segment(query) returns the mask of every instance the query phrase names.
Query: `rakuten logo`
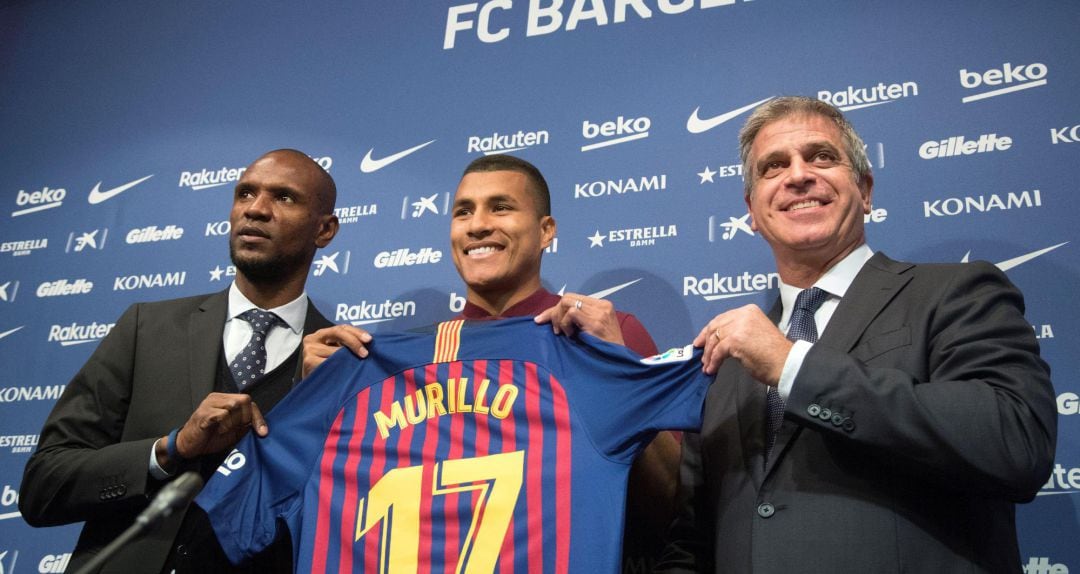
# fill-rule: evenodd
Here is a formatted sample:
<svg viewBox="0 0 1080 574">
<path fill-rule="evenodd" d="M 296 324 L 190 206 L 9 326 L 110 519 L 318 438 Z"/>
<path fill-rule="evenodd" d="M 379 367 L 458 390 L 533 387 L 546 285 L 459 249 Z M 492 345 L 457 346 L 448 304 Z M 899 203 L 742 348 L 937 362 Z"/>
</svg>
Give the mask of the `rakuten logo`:
<svg viewBox="0 0 1080 574">
<path fill-rule="evenodd" d="M 335 321 L 340 322 L 348 321 L 354 325 L 363 325 L 383 322 L 395 319 L 416 316 L 416 303 L 412 301 L 399 302 L 387 299 L 382 302 L 368 302 L 364 300 L 357 304 L 351 305 L 344 303 L 340 303 L 336 306 Z"/>
<path fill-rule="evenodd" d="M 19 190 L 16 197 L 16 205 L 20 207 L 29 205 L 30 207 L 13 211 L 10 217 L 16 217 L 61 206 L 63 200 L 66 196 L 66 190 L 62 188 L 55 189 L 51 189 L 46 186 L 40 190 L 27 193 L 25 190 Z"/>
<path fill-rule="evenodd" d="M 92 290 L 95 283 L 82 278 L 72 281 L 62 279 L 40 284 L 36 292 L 36 296 L 40 298 L 48 297 L 89 294 Z"/>
<path fill-rule="evenodd" d="M 826 90 L 818 91 L 817 99 L 831 104 L 842 110 L 847 111 L 890 103 L 899 99 L 918 96 L 918 86 L 916 82 L 910 81 L 897 84 L 889 84 L 879 83 L 875 86 L 857 88 L 850 86 L 843 90 L 833 92 Z"/>
<path fill-rule="evenodd" d="M 486 155 L 514 152 L 538 145 L 546 145 L 549 141 L 549 133 L 543 130 L 532 132 L 525 132 L 520 130 L 516 133 L 507 135 L 496 132 L 489 136 L 469 136 L 467 147 L 468 153 L 482 152 Z"/>
<path fill-rule="evenodd" d="M 967 140 L 962 136 L 955 136 L 939 141 L 928 141 L 922 144 L 919 149 L 920 157 L 927 160 L 940 158 L 1008 150 L 1012 145 L 1012 139 L 1006 136 L 997 136 L 997 134 L 982 134 L 975 140 Z"/>
<path fill-rule="evenodd" d="M 598 142 L 584 145 L 580 148 L 582 152 L 620 144 L 649 137 L 649 130 L 651 126 L 651 121 L 649 117 L 629 118 L 618 116 L 616 120 L 595 124 L 585 119 L 582 126 L 582 136 L 587 140 L 602 138 Z"/>
<path fill-rule="evenodd" d="M 959 72 L 960 82 L 964 89 L 976 89 L 982 87 L 1007 86 L 962 98 L 962 104 L 998 96 L 1018 91 L 1046 85 L 1048 70 L 1045 64 L 1035 63 L 1016 66 L 1010 63 L 1005 63 L 1001 69 L 992 68 L 982 73 L 972 72 L 962 68 Z"/>
<path fill-rule="evenodd" d="M 85 325 L 74 323 L 67 325 L 51 325 L 47 341 L 59 343 L 63 346 L 69 346 L 100 341 L 107 335 L 115 325 L 115 323 L 93 323 Z"/>
<path fill-rule="evenodd" d="M 178 187 L 188 187 L 194 190 L 200 190 L 212 188 L 229 184 L 229 183 L 238 181 L 246 168 L 233 168 L 223 167 L 214 171 L 203 169 L 194 172 L 184 171 L 180 174 Z"/>
<path fill-rule="evenodd" d="M 177 240 L 182 238 L 184 233 L 184 229 L 175 225 L 169 225 L 163 229 L 160 229 L 156 226 L 151 226 L 140 228 L 130 230 L 126 237 L 126 243 L 131 244 L 146 243 L 164 241 Z"/>
<path fill-rule="evenodd" d="M 707 301 L 711 301 L 756 294 L 771 289 L 778 289 L 779 281 L 778 273 L 758 274 L 751 274 L 745 271 L 741 275 L 729 276 L 721 276 L 716 273 L 709 277 L 697 277 L 689 276 L 683 277 L 683 296 L 700 296 Z"/>
</svg>

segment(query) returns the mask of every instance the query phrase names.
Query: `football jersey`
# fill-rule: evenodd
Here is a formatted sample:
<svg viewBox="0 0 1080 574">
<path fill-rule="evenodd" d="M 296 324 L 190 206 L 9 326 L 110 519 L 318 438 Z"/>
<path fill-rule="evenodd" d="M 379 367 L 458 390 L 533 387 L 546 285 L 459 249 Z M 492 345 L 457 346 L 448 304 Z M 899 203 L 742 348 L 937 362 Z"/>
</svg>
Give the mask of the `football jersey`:
<svg viewBox="0 0 1080 574">
<path fill-rule="evenodd" d="M 331 356 L 279 403 L 267 419 L 271 434 L 261 439 L 250 433 L 223 462 L 195 502 L 206 510 L 228 558 L 239 563 L 270 544 L 285 526 L 291 533 L 297 572 L 442 573 L 618 572 L 627 475 L 635 455 L 662 429 L 700 429 L 705 391 L 712 378 L 703 373 L 699 351 L 687 347 L 644 359 L 623 347 L 583 334 L 570 338 L 525 318 L 490 322 L 446 321 L 429 333 L 380 333 L 369 346 L 370 355 L 362 360 L 344 349 Z"/>
</svg>

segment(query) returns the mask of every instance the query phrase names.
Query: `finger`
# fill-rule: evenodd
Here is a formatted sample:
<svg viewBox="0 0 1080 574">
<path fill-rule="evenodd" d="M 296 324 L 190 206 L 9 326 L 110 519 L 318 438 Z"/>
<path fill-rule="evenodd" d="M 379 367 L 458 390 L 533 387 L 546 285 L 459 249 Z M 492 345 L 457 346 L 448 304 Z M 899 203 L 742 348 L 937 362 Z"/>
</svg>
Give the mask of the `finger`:
<svg viewBox="0 0 1080 574">
<path fill-rule="evenodd" d="M 546 309 L 539 314 L 534 317 L 534 322 L 537 324 L 545 324 L 551 322 L 552 318 L 557 310 L 559 305 L 557 304 L 550 308 Z"/>
<path fill-rule="evenodd" d="M 257 435 L 261 437 L 267 436 L 269 431 L 265 418 L 256 403 L 252 401 L 251 406 L 251 423 Z"/>
</svg>

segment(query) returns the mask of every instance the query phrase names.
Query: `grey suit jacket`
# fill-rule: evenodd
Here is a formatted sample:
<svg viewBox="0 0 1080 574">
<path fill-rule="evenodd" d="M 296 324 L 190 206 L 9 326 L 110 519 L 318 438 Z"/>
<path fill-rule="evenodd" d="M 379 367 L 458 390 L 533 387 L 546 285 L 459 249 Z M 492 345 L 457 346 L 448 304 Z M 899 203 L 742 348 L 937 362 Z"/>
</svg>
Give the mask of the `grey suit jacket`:
<svg viewBox="0 0 1080 574">
<path fill-rule="evenodd" d="M 988 264 L 913 265 L 894 261 L 879 253 L 865 264 L 800 369 L 786 405 L 785 419 L 768 465 L 763 461 L 765 390 L 733 360 L 724 362 L 707 396 L 702 433 L 686 435 L 681 473 L 680 513 L 669 534 L 669 543 L 658 572 L 996 572 L 1020 572 L 1013 503 L 1030 500 L 1049 476 L 1056 439 L 1056 409 L 1047 365 L 1041 360 L 1031 326 L 1023 317 L 1023 297 L 999 270 Z M 779 303 L 771 314 L 779 319 Z"/>
<path fill-rule="evenodd" d="M 228 290 L 208 295 L 131 305 L 69 384 L 43 426 L 37 450 L 27 464 L 21 484 L 19 506 L 24 519 L 33 526 L 47 526 L 86 521 L 70 566 L 73 570 L 130 526 L 162 484 L 148 475 L 149 454 L 154 441 L 185 422 L 214 386 L 222 350 L 221 336 L 227 312 Z M 177 513 L 160 528 L 120 552 L 101 572 L 159 572 L 170 549 L 183 513 Z M 331 324 L 309 303 L 304 330 L 305 334 Z"/>
</svg>

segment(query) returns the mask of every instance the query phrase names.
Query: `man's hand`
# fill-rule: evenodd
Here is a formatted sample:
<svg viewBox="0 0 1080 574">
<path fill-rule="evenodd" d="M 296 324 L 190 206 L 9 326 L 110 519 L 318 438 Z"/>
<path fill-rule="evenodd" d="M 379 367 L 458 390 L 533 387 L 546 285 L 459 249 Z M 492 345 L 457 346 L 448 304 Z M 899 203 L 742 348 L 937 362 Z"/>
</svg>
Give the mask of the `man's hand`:
<svg viewBox="0 0 1080 574">
<path fill-rule="evenodd" d="M 369 352 L 365 345 L 372 341 L 372 335 L 366 331 L 350 325 L 344 324 L 318 330 L 304 337 L 302 353 L 302 377 L 307 377 L 313 370 L 341 347 L 343 346 L 349 349 L 360 358 L 366 358 Z"/>
<path fill-rule="evenodd" d="M 253 427 L 259 436 L 267 436 L 268 427 L 260 410 L 249 395 L 241 394 L 211 393 L 202 402 L 177 434 L 176 453 L 184 459 L 192 459 L 203 455 L 217 453 L 232 448 L 249 429 Z"/>
<path fill-rule="evenodd" d="M 755 379 L 770 386 L 777 385 L 792 344 L 756 305 L 747 305 L 716 316 L 705 326 L 693 341 L 694 346 L 704 348 L 702 360 L 706 374 L 715 374 L 721 363 L 730 357 L 740 362 Z"/>
<path fill-rule="evenodd" d="M 537 315 L 533 320 L 538 324 L 550 323 L 556 334 L 564 333 L 569 336 L 582 331 L 608 342 L 625 345 L 613 304 L 608 301 L 571 293 L 563 296 L 559 303 Z"/>
</svg>

